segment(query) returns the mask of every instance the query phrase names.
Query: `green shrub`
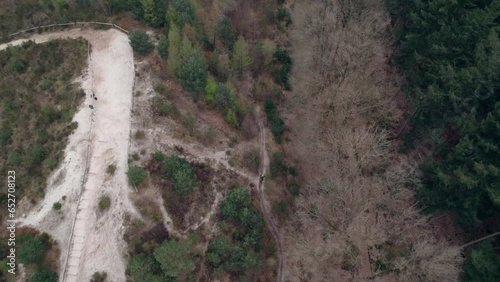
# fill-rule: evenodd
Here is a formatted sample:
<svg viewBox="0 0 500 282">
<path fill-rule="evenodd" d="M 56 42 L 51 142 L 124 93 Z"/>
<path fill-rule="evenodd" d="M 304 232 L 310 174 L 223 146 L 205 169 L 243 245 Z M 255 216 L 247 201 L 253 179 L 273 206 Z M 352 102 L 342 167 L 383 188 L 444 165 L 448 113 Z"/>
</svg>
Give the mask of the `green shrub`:
<svg viewBox="0 0 500 282">
<path fill-rule="evenodd" d="M 236 41 L 236 34 L 233 26 L 229 18 L 225 16 L 223 16 L 219 22 L 217 26 L 216 32 L 217 36 L 221 41 L 224 45 L 224 46 L 230 50 L 232 50 Z"/>
<path fill-rule="evenodd" d="M 159 264 L 156 260 L 149 256 L 142 253 L 137 255 L 130 258 L 128 262 L 128 269 L 134 281 L 154 281 L 153 277 L 157 276 L 158 273 L 161 273 L 161 270 Z M 156 280 L 159 281 L 166 281 L 164 280 Z"/>
<path fill-rule="evenodd" d="M 191 256 L 190 251 L 185 241 L 169 240 L 171 241 L 166 241 L 159 246 L 154 249 L 154 256 L 156 260 L 160 263 L 163 270 L 166 275 L 170 277 L 177 277 L 188 274 L 195 270 L 196 267 L 193 261 L 193 257 Z"/>
<path fill-rule="evenodd" d="M 159 40 L 157 48 L 160 55 L 163 59 L 166 59 L 168 56 L 168 40 L 165 36 L 161 36 L 160 40 Z"/>
<path fill-rule="evenodd" d="M 199 188 L 199 183 L 197 177 L 192 168 L 190 163 L 183 158 L 181 158 L 175 155 L 171 155 L 165 159 L 162 168 L 162 172 L 164 176 L 172 180 L 174 191 L 181 195 L 189 193 Z"/>
<path fill-rule="evenodd" d="M 14 151 L 8 155 L 7 163 L 12 166 L 17 166 L 21 163 L 22 157 L 21 153 Z"/>
<path fill-rule="evenodd" d="M 282 136 L 285 130 L 285 126 L 284 122 L 278 112 L 276 106 L 272 100 L 273 99 L 266 99 L 264 106 L 265 111 L 267 116 L 267 119 L 271 127 L 271 132 L 272 132 L 276 142 L 281 144 L 282 140 Z"/>
<path fill-rule="evenodd" d="M 210 76 L 209 76 L 207 81 L 207 85 L 205 87 L 205 99 L 207 102 L 208 103 L 212 103 L 216 94 L 217 90 L 217 84 L 215 80 Z"/>
<path fill-rule="evenodd" d="M 109 196 L 108 195 L 104 195 L 102 196 L 101 196 L 98 203 L 98 207 L 101 212 L 102 212 L 110 208 L 111 204 L 111 200 Z"/>
<path fill-rule="evenodd" d="M 106 282 L 107 280 L 107 273 L 103 271 L 104 272 L 95 272 L 92 277 L 90 281 L 91 282 Z"/>
<path fill-rule="evenodd" d="M 62 208 L 62 204 L 58 202 L 56 202 L 54 203 L 52 208 L 55 210 L 60 210 Z"/>
<path fill-rule="evenodd" d="M 9 142 L 12 136 L 13 132 L 10 128 L 1 128 L 0 131 L 0 145 L 3 146 L 7 145 Z"/>
<path fill-rule="evenodd" d="M 58 273 L 50 270 L 42 269 L 38 269 L 28 280 L 28 282 L 57 282 L 58 280 Z"/>
<path fill-rule="evenodd" d="M 48 160 L 47 161 L 47 167 L 51 170 L 55 169 L 56 168 L 58 164 L 58 160 L 53 158 L 52 158 Z"/>
<path fill-rule="evenodd" d="M 18 251 L 17 251 L 19 262 L 26 264 L 38 264 L 42 262 L 45 256 L 46 244 L 42 239 L 37 237 L 38 238 L 30 239 L 19 247 Z"/>
<path fill-rule="evenodd" d="M 193 99 L 197 100 L 197 94 L 202 93 L 206 84 L 208 74 L 207 70 L 207 66 L 205 60 L 203 56 L 199 50 L 193 52 L 189 56 L 185 62 L 181 67 L 179 80 L 184 89 L 192 95 Z"/>
<path fill-rule="evenodd" d="M 289 81 L 289 75 L 292 69 L 292 60 L 286 49 L 279 48 L 275 52 L 273 56 L 277 64 L 276 68 L 273 72 L 274 79 L 276 83 L 283 85 L 286 90 L 290 90 L 291 88 Z"/>
<path fill-rule="evenodd" d="M 40 88 L 43 90 L 47 90 L 51 88 L 52 88 L 52 81 L 48 79 L 42 79 L 40 83 Z"/>
<path fill-rule="evenodd" d="M 44 146 L 40 144 L 35 144 L 32 148 L 30 156 L 32 161 L 36 164 L 40 163 L 44 160 L 46 156 L 46 152 Z"/>
<path fill-rule="evenodd" d="M 131 166 L 133 167 L 129 167 L 127 174 L 129 184 L 135 187 L 139 186 L 143 182 L 145 178 L 145 174 L 144 170 L 140 167 L 136 166 Z"/>
<path fill-rule="evenodd" d="M 164 160 L 165 156 L 163 153 L 164 152 L 158 151 L 156 151 L 153 155 L 153 159 L 158 162 L 160 162 Z"/>
<path fill-rule="evenodd" d="M 141 30 L 135 30 L 130 34 L 129 39 L 130 45 L 131 45 L 133 49 L 137 54 L 144 55 L 149 53 L 154 49 L 154 45 L 151 41 L 148 34 L 145 31 Z"/>
</svg>

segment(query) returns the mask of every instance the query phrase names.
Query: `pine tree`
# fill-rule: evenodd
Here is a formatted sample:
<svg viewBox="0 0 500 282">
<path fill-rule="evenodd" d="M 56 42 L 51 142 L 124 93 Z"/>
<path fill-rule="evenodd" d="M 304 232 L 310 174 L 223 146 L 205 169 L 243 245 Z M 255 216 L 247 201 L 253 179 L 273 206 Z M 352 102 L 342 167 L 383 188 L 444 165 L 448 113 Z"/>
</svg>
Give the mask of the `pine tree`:
<svg viewBox="0 0 500 282">
<path fill-rule="evenodd" d="M 203 92 L 207 79 L 208 74 L 207 70 L 207 66 L 204 58 L 200 50 L 194 50 L 184 63 L 181 68 L 180 75 L 179 79 L 183 88 L 191 94 L 194 100 L 197 100 L 198 94 Z"/>
<path fill-rule="evenodd" d="M 135 52 L 142 55 L 148 54 L 150 52 L 154 49 L 154 45 L 151 41 L 148 34 L 145 31 L 141 30 L 135 30 L 130 34 L 129 39 L 130 44 Z"/>
<path fill-rule="evenodd" d="M 178 77 L 178 75 L 182 62 L 179 57 L 180 50 L 181 46 L 181 42 L 179 30 L 177 26 L 172 25 L 169 32 L 168 37 L 168 69 L 170 73 L 176 77 Z"/>
<path fill-rule="evenodd" d="M 226 47 L 230 50 L 232 50 L 234 46 L 236 39 L 236 34 L 229 18 L 225 16 L 223 16 L 219 23 L 218 23 L 216 32 L 217 36 Z"/>
<path fill-rule="evenodd" d="M 164 36 L 162 36 L 159 41 L 158 44 L 158 51 L 160 55 L 163 59 L 166 59 L 168 56 L 168 39 Z"/>
<path fill-rule="evenodd" d="M 232 66 L 239 76 L 241 76 L 245 70 L 246 70 L 250 67 L 252 63 L 252 59 L 249 55 L 248 45 L 242 36 L 240 36 L 237 41 L 236 41 L 234 50 L 232 56 Z"/>
</svg>

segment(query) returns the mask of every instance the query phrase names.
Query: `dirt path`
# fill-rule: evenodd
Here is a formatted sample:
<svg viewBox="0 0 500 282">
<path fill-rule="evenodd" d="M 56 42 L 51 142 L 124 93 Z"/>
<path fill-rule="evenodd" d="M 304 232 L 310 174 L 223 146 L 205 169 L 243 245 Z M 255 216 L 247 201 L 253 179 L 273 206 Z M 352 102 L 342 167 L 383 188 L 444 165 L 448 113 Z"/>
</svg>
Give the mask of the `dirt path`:
<svg viewBox="0 0 500 282">
<path fill-rule="evenodd" d="M 63 163 L 49 179 L 45 199 L 21 221 L 23 225 L 30 225 L 50 234 L 59 242 L 61 250 L 61 281 L 88 281 L 95 271 L 107 271 L 109 281 L 125 281 L 125 266 L 124 253 L 127 244 L 123 241 L 123 217 L 125 213 L 138 214 L 128 198 L 129 189 L 126 177 L 130 128 L 132 90 L 134 77 L 134 67 L 133 54 L 126 35 L 116 30 L 99 31 L 93 30 L 72 29 L 67 31 L 33 35 L 30 39 L 38 43 L 58 38 L 72 38 L 83 37 L 90 42 L 92 51 L 90 55 L 88 73 L 80 79 L 87 96 L 73 120 L 78 122 L 78 129 L 70 136 Z M 98 198 L 104 194 L 109 195 L 112 204 L 110 210 L 103 214 L 97 212 Z M 106 174 L 106 167 L 113 163 L 117 168 L 113 177 Z M 55 201 L 63 202 L 63 208 L 59 213 L 51 209 Z M 21 44 L 24 40 L 18 40 L 8 43 L 14 45 Z M 89 108 L 90 103 L 97 109 L 94 115 Z M 94 92 L 98 100 L 89 97 Z M 4 43 L 0 49 L 8 47 Z"/>
<path fill-rule="evenodd" d="M 273 217 L 269 207 L 269 204 L 265 198 L 264 189 L 265 191 L 265 178 L 263 181 L 259 181 L 258 189 L 258 193 L 260 205 L 266 222 L 277 245 L 278 253 L 278 258 L 277 281 L 282 282 L 284 281 L 284 275 L 286 263 L 285 259 L 286 259 L 284 252 L 284 243 L 283 238 L 277 227 L 277 225 Z M 269 158 L 266 147 L 265 130 L 262 121 L 261 115 L 259 111 L 257 111 L 257 118 L 260 134 L 259 141 L 261 162 L 260 175 L 264 175 L 269 165 Z"/>
</svg>

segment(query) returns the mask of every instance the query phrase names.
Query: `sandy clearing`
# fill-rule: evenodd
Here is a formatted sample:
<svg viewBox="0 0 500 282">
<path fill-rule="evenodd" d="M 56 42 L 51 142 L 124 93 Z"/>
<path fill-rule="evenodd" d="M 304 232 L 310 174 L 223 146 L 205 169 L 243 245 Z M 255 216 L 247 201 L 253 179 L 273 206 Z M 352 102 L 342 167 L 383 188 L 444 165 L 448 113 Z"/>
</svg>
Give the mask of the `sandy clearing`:
<svg viewBox="0 0 500 282">
<path fill-rule="evenodd" d="M 107 271 L 109 281 L 125 281 L 125 258 L 126 244 L 123 240 L 124 227 L 123 222 L 124 212 L 140 217 L 128 197 L 130 190 L 127 183 L 126 174 L 128 154 L 134 68 L 133 54 L 126 35 L 116 30 L 101 31 L 86 29 L 74 29 L 66 31 L 34 35 L 28 39 L 40 43 L 59 38 L 73 38 L 82 37 L 88 40 L 92 46 L 88 72 L 79 80 L 88 96 L 74 117 L 79 126 L 70 137 L 65 153 L 65 157 L 59 169 L 49 178 L 45 199 L 22 221 L 22 225 L 30 225 L 50 234 L 61 244 L 61 271 L 67 270 L 60 275 L 63 281 L 88 281 L 95 271 Z M 104 194 L 109 195 L 112 203 L 109 211 L 101 215 L 97 214 L 97 205 L 99 197 Z M 60 212 L 52 211 L 53 202 L 61 201 L 63 196 L 67 197 Z M 105 171 L 107 166 L 112 163 L 118 167 L 113 178 L 109 177 Z M 22 39 L 7 43 L 11 45 L 18 45 L 27 39 Z M 93 104 L 97 111 L 93 117 L 88 105 Z M 93 90 L 99 100 L 94 101 L 90 96 Z M 1 44 L 0 50 L 6 48 L 7 44 Z M 64 179 L 55 184 L 57 178 Z M 69 252 L 66 268 L 66 261 Z"/>
</svg>

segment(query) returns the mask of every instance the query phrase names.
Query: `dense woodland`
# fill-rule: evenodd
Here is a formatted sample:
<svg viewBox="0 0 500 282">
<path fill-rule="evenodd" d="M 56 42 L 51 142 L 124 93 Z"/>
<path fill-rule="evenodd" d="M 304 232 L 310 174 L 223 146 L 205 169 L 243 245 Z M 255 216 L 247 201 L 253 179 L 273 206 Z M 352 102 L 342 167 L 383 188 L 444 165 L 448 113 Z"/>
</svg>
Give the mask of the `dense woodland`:
<svg viewBox="0 0 500 282">
<path fill-rule="evenodd" d="M 493 0 L 477 1 L 466 0 L 458 1 L 397 1 L 388 1 L 388 7 L 397 26 L 401 28 L 395 60 L 401 72 L 406 78 L 405 89 L 411 108 L 408 118 L 410 131 L 406 135 L 407 146 L 414 145 L 428 155 L 427 159 L 421 166 L 424 181 L 417 194 L 429 212 L 446 211 L 456 214 L 457 223 L 465 229 L 471 239 L 478 236 L 500 231 L 500 60 L 499 22 L 500 1 Z M 471 248 L 465 264 L 464 281 L 496 281 L 500 280 L 499 256 L 494 251 L 500 244 L 500 239 L 493 239 Z"/>
</svg>

